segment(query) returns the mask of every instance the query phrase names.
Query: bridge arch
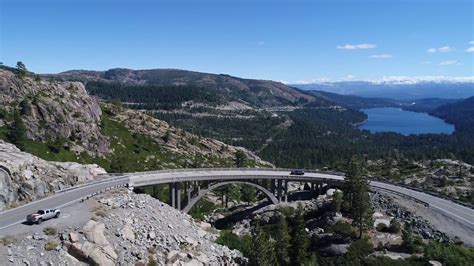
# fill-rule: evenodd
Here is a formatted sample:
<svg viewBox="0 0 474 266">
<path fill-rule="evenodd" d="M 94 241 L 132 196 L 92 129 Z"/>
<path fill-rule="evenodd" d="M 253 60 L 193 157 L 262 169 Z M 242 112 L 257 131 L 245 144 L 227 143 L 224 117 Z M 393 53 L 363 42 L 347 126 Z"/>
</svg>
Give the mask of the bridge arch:
<svg viewBox="0 0 474 266">
<path fill-rule="evenodd" d="M 264 187 L 254 183 L 246 181 L 223 181 L 225 182 L 220 182 L 212 185 L 205 189 L 200 191 L 200 193 L 189 201 L 187 205 L 183 208 L 182 212 L 188 213 L 197 202 L 209 192 L 216 188 L 232 184 L 244 184 L 252 186 L 263 192 L 267 197 L 273 204 L 277 204 L 279 202 L 277 198 L 268 190 Z"/>
</svg>

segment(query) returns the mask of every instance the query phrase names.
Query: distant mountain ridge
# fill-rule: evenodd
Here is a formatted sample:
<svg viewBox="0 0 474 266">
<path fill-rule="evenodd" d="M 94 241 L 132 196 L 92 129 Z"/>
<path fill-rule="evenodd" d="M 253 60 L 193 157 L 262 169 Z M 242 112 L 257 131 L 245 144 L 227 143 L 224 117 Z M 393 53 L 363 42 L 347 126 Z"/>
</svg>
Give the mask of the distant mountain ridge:
<svg viewBox="0 0 474 266">
<path fill-rule="evenodd" d="M 305 91 L 275 81 L 246 79 L 223 74 L 214 74 L 174 69 L 163 69 L 135 70 L 120 68 L 116 68 L 104 71 L 72 70 L 49 76 L 66 80 L 110 82 L 134 86 L 193 86 L 213 89 L 230 95 L 260 107 L 288 105 L 301 105 L 320 100 L 316 97 Z"/>
<path fill-rule="evenodd" d="M 358 81 L 325 82 L 309 84 L 294 84 L 290 86 L 305 90 L 313 90 L 322 91 L 346 95 L 350 95 L 374 98 L 391 98 L 399 100 L 414 100 L 426 98 L 462 99 L 474 96 L 474 81 L 465 80 L 467 81 L 429 81 L 403 82 L 380 82 Z"/>
</svg>

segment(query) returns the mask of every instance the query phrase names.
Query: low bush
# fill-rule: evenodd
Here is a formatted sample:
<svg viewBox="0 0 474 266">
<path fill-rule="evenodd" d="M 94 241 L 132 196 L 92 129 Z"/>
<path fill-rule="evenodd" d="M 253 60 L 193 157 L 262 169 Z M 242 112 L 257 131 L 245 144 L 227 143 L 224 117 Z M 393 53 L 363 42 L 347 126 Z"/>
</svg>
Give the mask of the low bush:
<svg viewBox="0 0 474 266">
<path fill-rule="evenodd" d="M 45 227 L 43 230 L 43 232 L 47 235 L 48 235 L 52 236 L 57 234 L 57 229 L 53 227 Z"/>
<path fill-rule="evenodd" d="M 332 232 L 346 237 L 350 237 L 352 233 L 352 227 L 350 224 L 340 221 L 338 221 L 338 222 L 331 226 L 330 226 L 328 230 Z"/>
<path fill-rule="evenodd" d="M 54 241 L 49 241 L 45 243 L 44 248 L 46 251 L 50 251 L 54 250 L 58 247 L 58 243 Z"/>
<path fill-rule="evenodd" d="M 6 246 L 12 244 L 16 243 L 17 239 L 13 236 L 9 235 L 7 235 L 1 238 L 0 239 L 0 243 L 1 243 Z"/>
</svg>

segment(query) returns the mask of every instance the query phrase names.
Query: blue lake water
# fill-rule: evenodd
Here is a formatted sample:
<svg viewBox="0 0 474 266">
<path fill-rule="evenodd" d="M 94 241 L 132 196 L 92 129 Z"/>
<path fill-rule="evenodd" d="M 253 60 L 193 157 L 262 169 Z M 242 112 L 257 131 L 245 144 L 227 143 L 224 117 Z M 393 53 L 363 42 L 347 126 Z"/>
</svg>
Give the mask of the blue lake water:
<svg viewBox="0 0 474 266">
<path fill-rule="evenodd" d="M 405 111 L 399 108 L 385 107 L 381 108 L 376 108 L 360 109 L 369 116 L 366 123 L 359 125 L 359 128 L 368 130 L 372 133 L 381 132 L 397 132 L 404 135 L 417 134 L 425 134 L 429 133 L 438 134 L 449 134 L 453 133 L 455 129 L 453 125 L 449 124 L 438 118 L 424 113 Z"/>
</svg>

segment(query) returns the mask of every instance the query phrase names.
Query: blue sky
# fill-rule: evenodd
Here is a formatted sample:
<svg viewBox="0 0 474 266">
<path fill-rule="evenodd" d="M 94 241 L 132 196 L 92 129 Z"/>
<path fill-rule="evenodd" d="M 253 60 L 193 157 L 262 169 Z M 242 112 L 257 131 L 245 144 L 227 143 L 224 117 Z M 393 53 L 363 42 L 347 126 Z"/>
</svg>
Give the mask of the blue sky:
<svg viewBox="0 0 474 266">
<path fill-rule="evenodd" d="M 293 83 L 321 80 L 367 80 L 393 76 L 414 77 L 438 76 L 451 77 L 474 76 L 474 0 L 405 0 L 353 1 L 247 0 L 156 1 L 134 0 L 53 0 L 0 0 L 0 61 L 7 65 L 15 65 L 20 59 L 33 71 L 41 73 L 54 73 L 72 69 L 103 70 L 116 67 L 139 69 L 158 68 L 177 68 L 216 73 L 223 73 L 250 78 L 269 79 Z"/>
</svg>

